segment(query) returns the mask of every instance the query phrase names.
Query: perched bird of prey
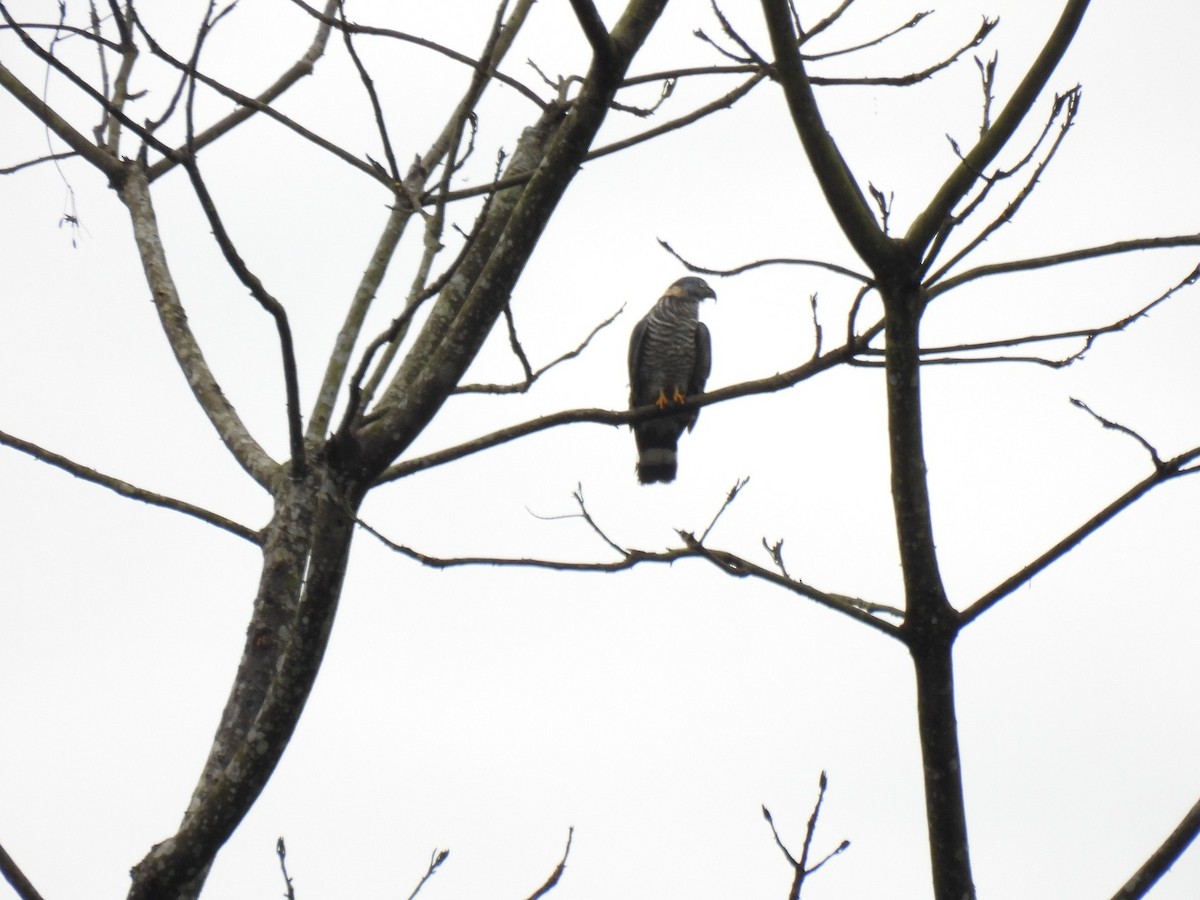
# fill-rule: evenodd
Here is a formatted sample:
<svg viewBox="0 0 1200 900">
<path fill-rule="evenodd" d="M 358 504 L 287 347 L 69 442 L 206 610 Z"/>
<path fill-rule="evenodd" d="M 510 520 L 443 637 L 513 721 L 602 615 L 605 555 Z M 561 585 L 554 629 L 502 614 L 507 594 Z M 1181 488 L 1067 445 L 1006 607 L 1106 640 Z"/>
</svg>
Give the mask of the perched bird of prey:
<svg viewBox="0 0 1200 900">
<path fill-rule="evenodd" d="M 702 393 L 711 368 L 711 343 L 709 329 L 698 319 L 699 303 L 706 298 L 716 298 L 715 293 L 703 279 L 691 276 L 677 280 L 668 288 L 650 311 L 633 329 L 629 350 L 630 408 L 656 404 L 660 410 Z M 676 414 L 648 419 L 632 425 L 639 455 L 637 472 L 640 483 L 667 482 L 674 480 L 677 468 L 676 451 L 678 439 L 685 429 L 690 430 L 696 421 L 698 410 L 686 410 Z"/>
</svg>

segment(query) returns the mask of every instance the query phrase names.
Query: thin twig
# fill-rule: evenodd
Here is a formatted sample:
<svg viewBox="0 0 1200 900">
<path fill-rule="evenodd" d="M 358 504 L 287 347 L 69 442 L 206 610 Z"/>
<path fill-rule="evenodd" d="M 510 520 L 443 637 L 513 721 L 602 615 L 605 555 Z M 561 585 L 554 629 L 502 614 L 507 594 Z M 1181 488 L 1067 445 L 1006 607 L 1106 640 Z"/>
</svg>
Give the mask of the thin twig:
<svg viewBox="0 0 1200 900">
<path fill-rule="evenodd" d="M 132 119 L 83 78 L 30 38 L 19 24 L 13 19 L 4 5 L 0 2 L 0 14 L 32 53 L 61 74 L 124 125 L 165 156 L 172 157 L 176 155 L 174 150 L 159 141 L 146 129 Z M 89 147 L 96 154 L 90 154 L 69 140 L 72 147 L 91 160 L 98 156 L 108 159 L 119 168 L 119 164 L 115 157 L 88 142 Z M 38 115 L 48 126 L 51 121 L 44 115 Z M 66 139 L 63 132 L 55 128 L 56 134 Z M 110 172 L 104 165 L 99 165 L 103 172 Z M 10 74 L 4 67 L 0 65 L 0 71 Z M 12 89 L 6 82 L 5 87 Z M 19 100 L 25 101 L 18 95 Z"/>
<path fill-rule="evenodd" d="M 510 338 L 526 372 L 526 379 L 522 382 L 510 384 L 470 384 L 458 386 L 452 393 L 487 393 L 494 394 L 525 393 L 543 375 L 551 369 L 562 363 L 578 357 L 587 347 L 595 336 L 603 329 L 614 322 L 625 309 L 624 304 L 619 310 L 594 327 L 580 344 L 535 371 L 530 370 L 529 364 L 522 351 L 518 352 L 519 345 L 516 341 L 515 331 L 510 324 Z"/>
<path fill-rule="evenodd" d="M 540 520 L 549 521 L 577 518 L 582 518 L 589 527 L 610 547 L 623 557 L 628 557 L 631 552 L 610 538 L 604 530 L 600 528 L 586 507 L 581 482 L 572 495 L 581 512 L 559 515 L 541 515 L 530 511 L 531 515 Z"/>
<path fill-rule="evenodd" d="M 409 43 L 429 49 L 457 62 L 472 68 L 489 78 L 493 78 L 511 87 L 544 110 L 549 105 L 527 86 L 513 78 L 495 70 L 488 60 L 477 60 L 426 38 L 386 28 L 362 25 L 351 22 L 344 22 L 330 15 L 321 12 L 302 0 L 291 0 L 292 3 L 326 25 L 358 34 L 371 35 L 390 38 Z"/>
<path fill-rule="evenodd" d="M 439 851 L 435 848 L 431 855 L 430 863 L 427 870 L 409 896 L 406 900 L 413 900 L 424 886 L 429 879 L 433 876 L 448 857 L 450 851 L 447 849 Z"/>
<path fill-rule="evenodd" d="M 527 900 L 537 900 L 547 894 L 557 885 L 565 870 L 565 866 L 570 852 L 573 836 L 573 826 L 569 828 L 567 843 L 559 863 L 547 879 Z"/>
<path fill-rule="evenodd" d="M 771 829 L 775 842 L 793 869 L 794 874 L 788 897 L 792 900 L 798 900 L 805 878 L 817 871 L 827 862 L 850 847 L 850 841 L 843 840 L 836 849 L 831 852 L 815 865 L 808 867 L 808 858 L 828 782 L 826 773 L 822 771 L 819 778 L 819 793 L 812 812 L 807 823 L 800 859 L 795 858 L 784 843 L 766 806 L 762 805 L 762 813 Z"/>
<path fill-rule="evenodd" d="M 873 47 L 881 45 L 891 38 L 905 31 L 916 27 L 929 15 L 929 11 L 923 11 L 914 14 L 909 20 L 874 38 L 863 42 L 823 53 L 805 55 L 805 61 L 819 61 L 850 54 Z M 977 43 L 983 39 L 977 36 L 973 43 Z"/>
<path fill-rule="evenodd" d="M 624 555 L 620 560 L 609 562 L 582 562 L 528 558 L 467 556 L 439 557 L 424 553 L 393 541 L 360 518 L 355 518 L 357 524 L 391 550 L 429 567 L 442 569 L 472 566 L 531 568 L 559 571 L 615 573 L 632 569 L 644 563 L 672 564 L 683 559 L 701 558 L 713 563 L 727 573 L 740 577 L 752 577 L 767 581 L 857 620 L 893 638 L 902 638 L 898 626 L 878 617 L 884 615 L 898 619 L 903 618 L 903 612 L 893 607 L 868 602 L 848 596 L 820 591 L 796 579 L 789 578 L 757 565 L 726 551 L 714 550 L 699 544 L 694 537 L 685 532 L 678 532 L 686 546 L 663 551 L 648 551 L 618 548 Z"/>
<path fill-rule="evenodd" d="M 782 550 L 784 539 L 781 538 L 770 544 L 764 536 L 761 540 L 762 545 L 768 553 L 782 575 L 790 580 L 791 576 L 788 572 L 782 556 Z"/>
<path fill-rule="evenodd" d="M 1163 462 L 1155 447 L 1148 442 L 1144 437 L 1131 428 L 1104 417 L 1095 412 L 1083 401 L 1076 398 L 1070 398 L 1070 403 L 1086 412 L 1090 415 L 1105 428 L 1117 431 L 1133 438 L 1145 449 L 1150 456 L 1156 469 L 1162 468 Z"/>
<path fill-rule="evenodd" d="M 353 62 L 370 100 L 380 138 L 388 164 L 390 177 L 395 182 L 401 182 L 401 177 L 389 135 L 381 103 L 373 81 L 355 49 L 350 30 L 343 26 L 342 33 L 347 51 Z M 342 24 L 346 23 L 344 0 L 338 0 L 338 11 Z"/>
<path fill-rule="evenodd" d="M 706 539 L 713 529 L 721 516 L 735 500 L 740 492 L 748 483 L 750 477 L 745 477 L 740 479 L 732 486 L 720 507 L 698 539 L 699 543 L 703 544 Z"/>
<path fill-rule="evenodd" d="M 249 269 L 236 248 L 218 212 L 214 201 L 201 175 L 195 155 L 195 138 L 193 117 L 195 82 L 193 78 L 189 85 L 186 109 L 187 154 L 183 164 L 224 258 L 237 277 L 263 309 L 272 316 L 278 335 L 285 384 L 287 420 L 290 443 L 291 477 L 301 479 L 307 470 L 303 438 L 303 416 L 300 404 L 298 370 L 289 320 L 283 305 L 267 291 L 259 278 Z M 215 22 L 207 17 L 198 34 L 191 62 L 193 70 L 198 63 L 204 40 Z"/>
<path fill-rule="evenodd" d="M 1080 90 L 1077 86 L 1063 95 L 1056 96 L 1051 117 L 1029 154 L 1014 167 L 1006 172 L 994 174 L 987 182 L 980 198 L 968 205 L 967 210 L 952 218 L 946 229 L 938 234 L 939 239 L 952 228 L 964 221 L 976 207 L 978 201 L 999 177 L 1007 177 L 1023 167 L 1030 159 L 1064 108 L 1066 113 L 1055 139 L 1022 188 L 998 215 L 935 272 L 926 279 L 926 284 L 934 284 L 963 259 L 971 253 L 1001 227 L 1009 223 L 1040 182 L 1041 176 L 1052 161 L 1074 123 L 1079 106 Z M 935 245 L 926 257 L 926 266 L 931 263 L 943 243 L 935 239 Z"/>
<path fill-rule="evenodd" d="M 277 841 L 276 850 L 285 884 L 285 895 L 286 900 L 295 900 L 295 895 L 293 883 L 293 879 L 289 876 L 286 866 L 286 848 L 284 839 L 281 835 Z"/>
<path fill-rule="evenodd" d="M 659 238 L 658 243 L 690 271 L 698 273 L 724 277 L 730 277 L 765 266 L 784 265 L 806 266 L 824 269 L 872 286 L 874 282 L 872 277 L 827 261 L 798 258 L 769 258 L 758 260 L 728 269 L 718 269 L 701 266 L 685 258 L 672 247 L 666 240 Z"/>
<path fill-rule="evenodd" d="M 5 175 L 13 174 L 23 169 L 48 162 L 56 163 L 62 160 L 78 156 L 77 152 L 72 150 L 58 153 L 54 153 L 26 161 L 7 167 L 0 167 L 0 176 Z"/>
</svg>

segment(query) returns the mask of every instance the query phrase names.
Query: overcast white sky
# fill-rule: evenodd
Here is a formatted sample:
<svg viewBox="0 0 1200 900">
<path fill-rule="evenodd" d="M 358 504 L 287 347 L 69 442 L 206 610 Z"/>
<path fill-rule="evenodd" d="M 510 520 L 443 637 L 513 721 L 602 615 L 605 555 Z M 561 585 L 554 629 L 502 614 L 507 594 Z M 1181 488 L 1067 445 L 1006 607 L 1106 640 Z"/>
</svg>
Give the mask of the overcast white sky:
<svg viewBox="0 0 1200 900">
<path fill-rule="evenodd" d="M 270 897 L 283 891 L 273 844 L 284 834 L 298 898 L 409 894 L 436 847 L 452 853 L 422 898 L 525 897 L 549 874 L 577 829 L 558 898 L 784 897 L 791 875 L 759 813 L 763 803 L 798 850 L 822 768 L 831 780 L 813 852 L 853 845 L 805 886 L 805 899 L 930 896 L 911 666 L 900 644 L 777 589 L 732 579 L 699 562 L 613 575 L 573 575 L 514 569 L 425 570 L 360 533 L 326 664 L 296 735 L 261 800 L 216 861 L 206 897 Z M 0 447 L 0 840 L 48 899 L 123 896 L 129 867 L 175 828 L 205 756 L 239 656 L 260 562 L 252 546 L 176 514 L 135 504 Z M 1200 796 L 1200 560 L 1196 548 L 1200 480 L 1165 485 L 969 628 L 957 648 L 959 714 L 974 867 L 981 898 L 1109 897 Z M 710 542 L 766 563 L 760 541 L 782 539 L 790 571 L 821 588 L 889 604 L 900 600 L 885 451 L 883 382 L 879 370 L 834 371 L 782 394 L 709 407 L 681 446 L 677 483 L 639 487 L 629 431 L 584 424 L 539 435 L 379 489 L 363 516 L 389 537 L 429 553 L 612 560 L 612 552 L 577 520 L 541 520 L 574 511 L 571 492 L 581 485 L 593 517 L 623 546 L 657 550 L 706 525 L 737 478 L 752 479 Z M 765 83 L 735 108 L 668 137 L 583 167 L 512 299 L 518 326 L 535 366 L 568 349 L 624 303 L 624 316 L 527 396 L 452 399 L 412 455 L 561 408 L 624 405 L 627 331 L 682 269 L 655 241 L 718 268 L 773 256 L 804 256 L 861 268 L 822 204 L 775 86 Z M 116 476 L 261 527 L 271 505 L 228 456 L 190 395 L 162 337 L 119 203 L 96 174 L 74 161 L 63 166 L 83 227 L 72 247 L 64 180 L 48 165 L 0 180 L 0 428 Z M 1019 365 L 930 368 L 924 380 L 934 521 L 948 590 L 962 606 L 1017 570 L 1149 472 L 1148 455 L 1069 404 L 1071 396 L 1138 431 L 1168 456 L 1200 443 L 1200 294 L 1185 292 L 1066 371 Z M 976 262 L 1021 258 L 1133 237 L 1197 232 L 1195 7 L 1096 2 L 1050 88 L 1084 87 L 1079 123 L 1021 215 L 980 249 Z M 245 258 L 293 316 L 306 409 L 389 202 L 377 185 L 258 120 L 207 150 L 200 161 Z M 979 124 L 979 76 L 969 57 L 919 89 L 823 88 L 817 98 L 857 177 L 895 194 L 894 224 L 903 231 L 954 162 L 945 134 L 968 145 Z M 272 324 L 226 271 L 181 173 L 155 185 L 167 250 L 190 320 L 225 391 L 268 450 L 285 453 L 283 395 Z M 1107 323 L 1151 301 L 1197 265 L 1197 252 L 1173 250 L 982 282 L 939 299 L 926 321 L 926 340 L 945 343 Z M 855 284 L 815 269 L 775 268 L 712 282 L 720 298 L 702 311 L 714 338 L 713 387 L 793 368 L 814 349 L 808 295 L 818 292 L 827 341 L 840 334 Z M 980 53 L 1000 52 L 997 103 L 1005 101 L 1058 15 L 1058 5 L 1004 0 L 945 0 L 925 23 L 879 51 L 814 67 L 816 74 L 901 74 L 929 64 L 971 35 L 983 14 L 1002 21 Z M 465 71 L 427 53 L 364 41 L 359 48 L 379 79 L 401 160 L 424 150 L 464 84 Z M 284 0 L 244 0 L 205 51 L 212 71 L 251 93 L 306 47 L 311 25 Z M 336 40 L 315 75 L 283 100 L 282 109 L 355 152 L 381 157 L 364 100 Z M 484 2 L 353 3 L 349 13 L 477 52 L 492 14 Z M 504 69 L 537 87 L 528 57 L 551 75 L 581 72 L 587 53 L 564 1 L 542 0 Z M 720 31 L 704 1 L 674 0 L 634 72 L 717 62 L 692 30 Z M 481 111 L 479 151 L 465 181 L 479 182 L 535 111 L 513 91 L 493 88 Z M 864 0 L 813 51 L 851 45 L 900 23 L 922 5 Z M 46 133 L 6 95 L 0 97 L 0 167 L 46 152 Z M 139 8 L 182 54 L 204 4 L 147 2 Z M 1159 900 L 1200 896 L 1200 851 L 1193 848 L 1151 895 Z M 415 242 L 381 290 L 373 324 L 390 321 L 409 286 Z M 469 376 L 475 381 L 517 380 L 520 371 L 498 334 Z M 729 0 L 723 8 L 765 54 L 757 3 Z M 681 85 L 664 116 L 729 88 L 715 80 Z M 171 89 L 148 61 L 137 86 L 151 115 Z M 43 75 L 0 34 L 0 57 L 40 89 Z M 614 113 L 601 140 L 645 127 Z M 50 99 L 83 110 L 62 80 L 50 79 Z M 33 0 L 10 6 L 26 19 L 52 14 Z M 216 100 L 200 107 L 205 122 L 226 110 Z M 829 6 L 801 2 L 805 22 Z M 598 4 L 610 24 L 620 4 Z"/>
</svg>

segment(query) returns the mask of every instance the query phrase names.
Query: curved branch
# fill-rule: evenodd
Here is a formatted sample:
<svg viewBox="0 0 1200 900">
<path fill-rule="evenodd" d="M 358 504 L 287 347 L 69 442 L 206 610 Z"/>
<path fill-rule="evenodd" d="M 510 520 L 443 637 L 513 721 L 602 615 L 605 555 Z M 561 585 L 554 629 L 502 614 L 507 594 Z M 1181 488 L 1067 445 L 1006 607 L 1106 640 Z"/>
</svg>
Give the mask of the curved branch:
<svg viewBox="0 0 1200 900">
<path fill-rule="evenodd" d="M 868 286 L 874 286 L 874 281 L 871 277 L 839 265 L 820 260 L 814 260 L 799 258 L 771 258 L 758 260 L 728 269 L 718 269 L 702 267 L 686 259 L 680 254 L 666 241 L 660 238 L 657 242 L 689 270 L 697 273 L 725 277 L 735 276 L 757 268 L 775 265 L 790 265 L 814 267 L 824 269 L 858 281 Z"/>
<path fill-rule="evenodd" d="M 573 826 L 569 828 L 567 842 L 561 859 L 545 882 L 533 893 L 526 900 L 537 900 L 547 894 L 556 886 L 563 875 L 571 847 L 573 836 Z"/>
<path fill-rule="evenodd" d="M 477 60 L 428 39 L 387 28 L 362 25 L 356 23 L 339 21 L 330 14 L 320 12 L 302 0 L 291 0 L 291 2 L 327 26 L 354 33 L 392 38 L 432 50 L 450 59 L 472 68 L 511 87 L 544 110 L 548 107 L 547 102 L 518 80 L 497 71 L 485 62 Z"/>
<path fill-rule="evenodd" d="M 432 568 L 446 568 L 481 565 L 501 567 L 534 568 L 564 571 L 613 573 L 632 569 L 643 563 L 664 563 L 670 565 L 680 560 L 694 558 L 709 561 L 727 573 L 739 577 L 754 577 L 774 584 L 863 623 L 890 637 L 900 639 L 899 627 L 878 617 L 874 612 L 900 617 L 903 612 L 892 607 L 867 602 L 849 596 L 822 591 L 805 583 L 757 565 L 727 551 L 713 550 L 701 544 L 690 534 L 679 532 L 686 546 L 663 551 L 625 550 L 621 559 L 611 562 L 576 562 L 527 558 L 481 557 L 435 557 L 394 542 L 360 519 L 357 524 L 391 550 Z"/>
<path fill-rule="evenodd" d="M 300 407 L 298 370 L 289 320 L 283 305 L 267 291 L 261 281 L 248 267 L 235 246 L 218 212 L 214 201 L 200 173 L 196 157 L 193 127 L 193 113 L 195 81 L 190 82 L 186 110 L 186 130 L 187 152 L 183 164 L 222 254 L 231 269 L 257 302 L 273 319 L 278 335 L 286 394 L 286 410 L 290 449 L 291 477 L 302 478 L 307 464 L 304 451 L 302 413 Z M 192 61 L 193 69 L 198 61 L 202 43 L 211 23 L 206 20 L 198 38 Z"/>
<path fill-rule="evenodd" d="M 841 228 L 855 250 L 874 272 L 879 274 L 889 269 L 896 254 L 893 242 L 881 229 L 847 163 L 825 126 L 817 105 L 810 81 L 798 49 L 798 40 L 787 0 L 761 0 L 770 35 L 778 80 L 783 88 L 794 125 L 823 193 Z"/>
<path fill-rule="evenodd" d="M 0 444 L 6 445 L 44 463 L 56 467 L 81 479 L 109 489 L 122 496 L 156 506 L 178 512 L 227 531 L 256 545 L 261 545 L 261 535 L 256 531 L 218 514 L 183 501 L 143 489 L 115 477 L 102 473 L 13 435 L 0 431 Z"/>
<path fill-rule="evenodd" d="M 6 167 L 0 167 L 0 176 L 5 175 L 14 174 L 23 169 L 48 162 L 56 163 L 62 160 L 78 156 L 79 154 L 74 151 L 65 151 L 67 152 L 54 153 L 41 157 L 29 160 Z"/>
<path fill-rule="evenodd" d="M 224 443 L 244 470 L 262 486 L 269 486 L 277 466 L 249 432 L 215 379 L 188 323 L 162 245 L 145 170 L 137 162 L 128 162 L 119 190 L 119 195 L 129 211 L 135 239 L 147 281 L 169 343 L 198 403 L 207 415 Z"/>
<path fill-rule="evenodd" d="M 342 28 L 345 47 L 358 72 L 362 84 L 369 98 L 386 159 L 388 163 L 388 171 L 394 181 L 401 181 L 400 171 L 394 153 L 383 110 L 374 82 L 356 50 L 349 29 Z M 344 0 L 336 0 L 340 19 L 344 26 L 345 20 Z"/>
<path fill-rule="evenodd" d="M 628 425 L 663 414 L 653 404 L 633 410 L 611 410 L 588 408 L 561 411 L 499 430 L 464 443 L 390 466 L 376 481 L 376 485 L 385 483 L 560 425 L 579 423 L 593 423 L 613 426 Z M 789 371 L 719 389 L 688 399 L 686 408 L 697 408 L 746 396 L 783 390 L 835 366 L 849 361 L 868 346 L 870 341 L 882 330 L 882 323 L 877 323 L 853 341 Z"/>
<path fill-rule="evenodd" d="M 113 52 L 119 52 L 121 48 L 119 44 L 103 36 L 90 28 L 84 28 L 63 23 L 44 23 L 26 22 L 20 24 L 19 28 L 26 31 L 47 30 L 57 33 L 64 33 L 83 38 Z M 6 24 L 0 26 L 0 31 L 15 30 L 14 26 Z"/>
<path fill-rule="evenodd" d="M 926 292 L 927 300 L 931 300 L 970 281 L 989 276 L 1031 270 L 1140 250 L 1178 248 L 1188 246 L 1200 246 L 1200 233 L 1168 237 L 1135 239 L 1023 260 L 1019 260 L 985 265 L 968 270 L 930 287 Z"/>
</svg>

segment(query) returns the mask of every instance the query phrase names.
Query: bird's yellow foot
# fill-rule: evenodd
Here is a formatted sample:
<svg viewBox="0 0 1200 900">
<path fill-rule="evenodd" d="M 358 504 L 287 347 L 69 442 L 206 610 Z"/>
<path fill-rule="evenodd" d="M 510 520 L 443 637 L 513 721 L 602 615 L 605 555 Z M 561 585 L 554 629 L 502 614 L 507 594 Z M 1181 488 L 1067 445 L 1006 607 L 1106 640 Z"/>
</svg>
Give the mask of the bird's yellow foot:
<svg viewBox="0 0 1200 900">
<path fill-rule="evenodd" d="M 660 390 L 659 395 L 655 403 L 656 407 L 661 410 L 667 406 L 669 402 L 664 390 Z"/>
<path fill-rule="evenodd" d="M 675 388 L 673 398 L 675 403 L 682 404 L 686 402 L 686 395 L 677 388 Z"/>
</svg>

